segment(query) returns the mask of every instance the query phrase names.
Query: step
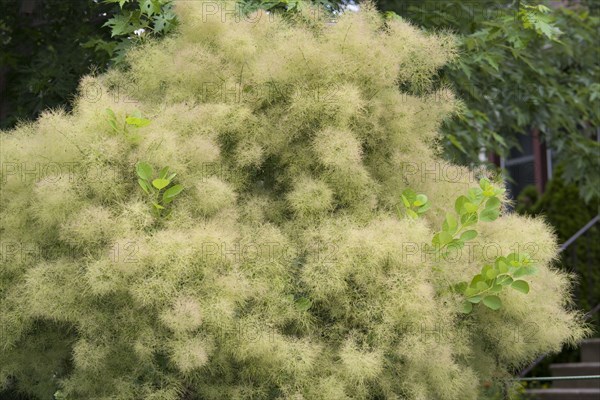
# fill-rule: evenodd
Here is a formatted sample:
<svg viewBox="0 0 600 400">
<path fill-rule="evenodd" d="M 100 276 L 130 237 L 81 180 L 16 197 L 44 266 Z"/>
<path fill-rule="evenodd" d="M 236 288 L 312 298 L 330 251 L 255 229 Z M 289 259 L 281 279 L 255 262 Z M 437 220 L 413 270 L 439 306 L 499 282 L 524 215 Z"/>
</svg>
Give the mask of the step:
<svg viewBox="0 0 600 400">
<path fill-rule="evenodd" d="M 581 362 L 600 362 L 600 338 L 590 339 L 584 340 L 581 344 Z"/>
<path fill-rule="evenodd" d="M 558 389 L 554 388 L 552 389 L 529 389 L 525 392 L 533 399 L 538 400 L 596 400 L 600 399 L 600 389 Z"/>
<path fill-rule="evenodd" d="M 600 362 L 583 362 L 581 363 L 575 363 L 553 364 L 550 365 L 550 369 L 552 377 L 569 376 L 600 375 Z M 591 388 L 600 390 L 600 379 L 589 379 L 585 380 L 560 380 L 552 381 L 552 388 Z"/>
</svg>

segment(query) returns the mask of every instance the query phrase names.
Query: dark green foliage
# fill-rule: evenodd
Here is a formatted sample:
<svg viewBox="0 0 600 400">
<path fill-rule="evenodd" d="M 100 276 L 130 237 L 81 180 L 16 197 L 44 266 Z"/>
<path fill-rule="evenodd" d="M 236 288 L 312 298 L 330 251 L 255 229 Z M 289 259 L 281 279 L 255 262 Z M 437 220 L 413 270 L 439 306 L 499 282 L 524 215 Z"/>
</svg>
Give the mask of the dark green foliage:
<svg viewBox="0 0 600 400">
<path fill-rule="evenodd" d="M 525 188 L 517 201 L 517 211 L 522 214 L 535 215 L 544 215 L 546 219 L 555 229 L 560 243 L 564 243 L 598 214 L 599 203 L 597 201 L 586 205 L 579 196 L 578 186 L 566 184 L 563 179 L 564 167 L 560 166 L 555 172 L 554 178 L 549 182 L 545 193 L 536 201 L 538 194 L 534 187 Z M 578 274 L 579 284 L 574 294 L 576 298 L 578 306 L 587 311 L 600 303 L 600 249 L 598 245 L 600 241 L 600 226 L 598 223 L 580 237 L 561 254 L 560 266 L 566 270 Z M 596 327 L 596 335 L 600 334 L 600 326 L 597 314 L 593 320 Z"/>
<path fill-rule="evenodd" d="M 99 52 L 87 46 L 91 41 L 109 39 L 109 32 L 101 28 L 107 17 L 103 13 L 110 13 L 113 6 L 89 1 L 75 1 L 47 0 L 35 2 L 26 2 L 19 0 L 3 0 L 0 21 L 0 35 L 2 42 L 0 56 L 0 71 L 7 85 L 3 88 L 0 128 L 12 127 L 19 119 L 35 119 L 44 109 L 68 105 L 76 90 L 81 76 L 89 73 L 93 67 L 103 69 L 110 58 L 106 51 Z"/>
<path fill-rule="evenodd" d="M 108 46 L 111 50 L 112 59 L 116 64 L 123 62 L 127 50 L 132 46 L 144 41 L 145 37 L 153 36 L 158 37 L 165 35 L 174 29 L 178 22 L 172 8 L 173 3 L 172 0 L 105 0 L 105 3 L 119 4 L 119 10 L 102 26 L 110 28 L 112 41 L 98 41 L 97 46 Z"/>
<path fill-rule="evenodd" d="M 2 44 L 0 55 L 0 73 L 7 84 L 2 89 L 2 101 L 0 117 L 0 128 L 11 128 L 20 120 L 34 120 L 44 109 L 62 107 L 69 109 L 80 79 L 91 71 L 102 72 L 111 64 L 121 62 L 127 49 L 137 43 L 143 42 L 146 37 L 163 35 L 171 31 L 177 24 L 169 0 L 116 0 L 98 1 L 86 0 L 78 1 L 44 0 L 33 2 L 18 0 L 3 0 L 0 33 Z M 91 87 L 88 94 L 94 97 L 96 88 Z"/>
<path fill-rule="evenodd" d="M 14 400 L 27 399 L 52 399 L 59 386 L 59 380 L 65 376 L 70 369 L 72 346 L 75 340 L 75 332 L 66 325 L 41 320 L 32 324 L 28 337 L 18 343 L 15 349 L 3 349 L 0 358 L 0 362 L 6 366 L 16 367 L 18 372 L 12 377 L 13 382 L 8 385 L 8 389 L 0 392 L 0 399 Z"/>
<path fill-rule="evenodd" d="M 545 142 L 559 153 L 561 160 L 565 163 L 564 180 L 578 184 L 582 198 L 587 201 L 599 195 L 600 185 L 598 172 L 600 146 L 596 140 L 597 128 L 600 124 L 600 75 L 598 30 L 600 23 L 597 13 L 582 4 L 550 10 L 541 6 L 529 6 L 519 1 L 480 0 L 475 2 L 382 0 L 377 3 L 382 10 L 394 12 L 427 30 L 450 30 L 458 35 L 461 46 L 461 58 L 447 66 L 438 76 L 437 90 L 443 91 L 449 83 L 465 102 L 464 112 L 447 123 L 444 130 L 446 152 L 449 157 L 466 162 L 477 162 L 482 146 L 505 156 L 511 147 L 518 146 L 518 135 L 529 132 L 533 128 L 539 129 Z"/>
</svg>

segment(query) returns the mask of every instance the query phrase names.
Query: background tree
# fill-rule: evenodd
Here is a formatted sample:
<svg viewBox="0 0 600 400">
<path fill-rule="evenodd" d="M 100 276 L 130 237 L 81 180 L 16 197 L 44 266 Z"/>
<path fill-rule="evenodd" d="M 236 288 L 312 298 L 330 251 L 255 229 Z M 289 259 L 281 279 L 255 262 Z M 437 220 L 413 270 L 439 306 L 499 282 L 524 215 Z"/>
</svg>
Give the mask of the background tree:
<svg viewBox="0 0 600 400">
<path fill-rule="evenodd" d="M 448 30 L 457 34 L 461 45 L 460 58 L 445 68 L 439 75 L 438 88 L 443 88 L 449 84 L 465 102 L 464 112 L 448 122 L 444 128 L 447 157 L 469 163 L 476 162 L 482 148 L 506 156 L 509 149 L 518 145 L 518 135 L 529 134 L 532 129 L 537 129 L 548 146 L 556 151 L 563 166 L 563 177 L 568 183 L 575 182 L 579 186 L 581 195 L 587 202 L 600 194 L 598 129 L 600 125 L 600 40 L 598 34 L 600 23 L 596 8 L 589 9 L 585 4 L 565 2 L 553 10 L 542 5 L 531 6 L 519 1 L 490 1 L 482 0 L 473 2 L 427 1 L 416 2 L 399 0 L 377 2 L 383 11 L 392 11 L 429 31 Z"/>
</svg>

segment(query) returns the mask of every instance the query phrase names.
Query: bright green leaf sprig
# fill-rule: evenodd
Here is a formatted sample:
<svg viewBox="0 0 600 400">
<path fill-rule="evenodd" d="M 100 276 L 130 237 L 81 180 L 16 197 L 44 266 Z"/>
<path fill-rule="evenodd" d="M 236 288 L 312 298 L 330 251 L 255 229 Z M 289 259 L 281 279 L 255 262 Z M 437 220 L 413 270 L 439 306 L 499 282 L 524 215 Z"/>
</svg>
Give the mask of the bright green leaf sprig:
<svg viewBox="0 0 600 400">
<path fill-rule="evenodd" d="M 525 281 L 517 278 L 535 274 L 536 270 L 528 254 L 511 253 L 506 257 L 498 257 L 493 264 L 486 265 L 482 268 L 481 272 L 473 277 L 470 283 L 465 282 L 461 282 L 454 286 L 454 290 L 458 293 L 463 294 L 466 298 L 460 310 L 464 313 L 470 313 L 473 309 L 473 305 L 481 303 L 493 310 L 501 309 L 502 303 L 500 299 L 496 294 L 500 292 L 504 287 L 509 287 L 522 293 L 527 294 L 529 291 L 529 284 Z"/>
<path fill-rule="evenodd" d="M 466 196 L 460 196 L 455 203 L 456 215 L 448 212 L 443 223 L 441 231 L 436 233 L 432 239 L 433 252 L 444 252 L 453 247 L 463 248 L 466 242 L 477 237 L 478 233 L 473 227 L 478 221 L 491 222 L 497 219 L 500 214 L 501 201 L 498 196 L 504 193 L 505 189 L 494 186 L 487 178 L 482 178 L 479 183 L 479 187 L 470 188 Z M 460 310 L 467 314 L 473 310 L 473 306 L 480 303 L 493 310 L 499 310 L 502 305 L 501 299 L 496 295 L 505 287 L 510 287 L 525 294 L 529 293 L 529 283 L 518 278 L 536 273 L 536 269 L 532 264 L 530 257 L 526 254 L 511 253 L 506 257 L 500 256 L 491 264 L 483 266 L 480 273 L 474 276 L 469 283 L 461 281 L 450 289 L 466 297 Z"/>
<path fill-rule="evenodd" d="M 407 189 L 402 192 L 401 197 L 402 202 L 405 208 L 405 211 L 407 215 L 414 219 L 416 219 L 430 208 L 430 204 L 426 195 L 422 194 L 418 194 L 411 189 Z M 398 213 L 400 216 L 400 211 L 398 207 Z"/>
<path fill-rule="evenodd" d="M 466 196 L 460 196 L 455 203 L 455 207 L 456 215 L 448 213 L 442 226 L 442 230 L 433 236 L 432 241 L 433 249 L 439 253 L 450 248 L 463 248 L 466 241 L 474 239 L 478 234 L 476 230 L 467 228 L 471 227 L 479 221 L 490 222 L 495 220 L 499 217 L 501 202 L 498 196 L 504 193 L 505 189 L 497 187 L 491 184 L 487 178 L 482 178 L 479 183 L 479 187 L 470 188 Z"/>
<path fill-rule="evenodd" d="M 109 125 L 115 133 L 124 135 L 127 139 L 134 143 L 139 143 L 140 136 L 129 129 L 130 127 L 135 128 L 140 128 L 149 125 L 151 121 L 142 117 L 140 112 L 136 111 L 131 115 L 126 115 L 125 120 L 121 122 L 119 122 L 113 110 L 107 107 L 106 111 L 107 117 L 107 121 Z"/>
<path fill-rule="evenodd" d="M 145 162 L 141 162 L 136 165 L 136 172 L 139 178 L 138 181 L 139 186 L 150 196 L 154 208 L 154 212 L 157 217 L 168 217 L 171 211 L 163 215 L 167 205 L 171 203 L 183 190 L 183 185 L 177 184 L 170 186 L 177 173 L 169 173 L 169 167 L 165 167 L 161 169 L 157 177 L 153 179 L 154 175 L 152 166 Z"/>
</svg>

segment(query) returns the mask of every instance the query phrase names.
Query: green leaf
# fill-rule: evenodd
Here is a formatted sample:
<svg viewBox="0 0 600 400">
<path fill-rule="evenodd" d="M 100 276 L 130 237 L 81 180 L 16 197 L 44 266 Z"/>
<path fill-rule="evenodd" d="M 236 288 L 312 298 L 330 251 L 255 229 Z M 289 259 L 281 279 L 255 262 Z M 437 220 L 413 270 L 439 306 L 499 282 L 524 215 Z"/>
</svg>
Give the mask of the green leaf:
<svg viewBox="0 0 600 400">
<path fill-rule="evenodd" d="M 477 212 L 478 208 L 479 207 L 475 204 L 471 202 L 465 202 L 463 205 L 463 206 L 468 213 L 473 213 Z"/>
<path fill-rule="evenodd" d="M 417 209 L 416 211 L 419 215 L 425 213 L 430 207 L 430 203 L 427 203 Z"/>
<path fill-rule="evenodd" d="M 157 203 L 153 203 L 153 205 L 157 210 L 161 210 L 165 208 L 164 207 Z"/>
<path fill-rule="evenodd" d="M 455 203 L 455 211 L 460 215 L 461 215 L 465 212 L 463 212 L 464 204 L 469 201 L 468 200 L 467 197 L 463 196 L 459 196 L 461 197 L 458 197 Z"/>
<path fill-rule="evenodd" d="M 494 295 L 490 295 L 483 298 L 483 304 L 489 308 L 493 310 L 497 310 L 501 308 L 502 304 L 502 303 L 499 297 Z"/>
<path fill-rule="evenodd" d="M 498 274 L 496 270 L 492 268 L 491 267 L 488 271 L 487 269 L 485 276 L 486 278 L 491 280 L 495 278 Z"/>
<path fill-rule="evenodd" d="M 462 240 L 458 239 L 453 239 L 448 245 L 449 248 L 461 249 L 463 248 L 465 243 Z"/>
<path fill-rule="evenodd" d="M 163 189 L 164 188 L 168 185 L 169 185 L 170 181 L 166 180 L 167 179 L 157 178 L 159 179 L 155 179 L 152 181 L 152 185 L 159 190 Z"/>
<path fill-rule="evenodd" d="M 409 201 L 405 195 L 403 194 L 402 193 L 401 198 L 403 203 L 406 208 L 410 208 L 411 206 L 410 202 Z"/>
<path fill-rule="evenodd" d="M 145 14 L 149 16 L 152 16 L 153 14 L 157 14 L 161 12 L 160 2 L 156 0 L 141 0 L 139 4 L 140 10 Z"/>
<path fill-rule="evenodd" d="M 485 208 L 486 209 L 495 210 L 499 209 L 501 205 L 501 201 L 496 197 L 490 197 L 486 203 Z"/>
<path fill-rule="evenodd" d="M 519 266 L 521 267 L 516 267 L 513 273 L 512 274 L 514 278 L 519 278 L 524 276 L 531 275 L 535 273 L 535 268 L 533 267 Z"/>
<path fill-rule="evenodd" d="M 119 36 L 124 35 L 131 33 L 135 30 L 135 26 L 131 22 L 131 13 L 127 14 L 124 13 L 123 15 L 117 15 L 106 22 L 103 26 L 107 26 L 111 28 L 111 37 Z"/>
<path fill-rule="evenodd" d="M 442 247 L 443 246 L 451 242 L 453 239 L 452 235 L 444 231 L 440 231 L 442 232 L 439 232 L 439 243 Z"/>
<path fill-rule="evenodd" d="M 490 289 L 489 291 L 493 293 L 497 293 L 501 291 L 502 289 L 502 285 L 498 284 L 494 284 Z"/>
<path fill-rule="evenodd" d="M 465 227 L 473 225 L 478 222 L 478 218 L 476 213 L 466 213 L 468 214 L 463 214 L 461 217 L 461 222 L 463 227 Z"/>
<path fill-rule="evenodd" d="M 466 290 L 468 286 L 467 282 L 459 282 L 453 286 L 453 290 L 457 292 L 462 294 Z"/>
<path fill-rule="evenodd" d="M 472 296 L 468 298 L 467 297 L 467 301 L 474 304 L 478 304 L 481 300 L 481 296 L 475 295 L 477 296 Z"/>
<path fill-rule="evenodd" d="M 428 201 L 428 200 L 427 196 L 423 194 L 420 194 L 416 196 L 416 200 L 413 203 L 413 205 L 418 207 L 423 205 L 427 203 Z"/>
<path fill-rule="evenodd" d="M 499 211 L 497 210 L 489 209 L 485 209 L 485 210 L 481 212 L 479 219 L 480 221 L 489 222 L 495 221 L 499 216 Z"/>
<path fill-rule="evenodd" d="M 302 297 L 303 298 L 299 298 L 296 302 L 296 306 L 299 310 L 303 311 L 307 311 L 308 310 L 312 307 L 312 303 L 309 299 Z"/>
<path fill-rule="evenodd" d="M 166 190 L 163 194 L 163 203 L 167 204 L 173 201 L 174 198 L 180 194 L 183 189 L 182 185 L 178 184 L 173 186 Z"/>
<path fill-rule="evenodd" d="M 496 261 L 495 263 L 500 273 L 506 273 L 509 271 L 509 267 L 504 257 L 499 257 Z"/>
<path fill-rule="evenodd" d="M 529 293 L 529 286 L 527 282 L 522 280 L 517 280 L 513 282 L 512 281 L 511 287 L 516 290 L 525 294 Z"/>
<path fill-rule="evenodd" d="M 460 311 L 465 314 L 469 314 L 473 310 L 473 306 L 471 302 L 467 301 L 464 301 L 461 306 L 461 307 Z"/>
<path fill-rule="evenodd" d="M 146 181 L 142 179 L 138 179 L 138 183 L 143 190 L 148 194 L 150 194 L 150 191 L 151 189 L 147 182 L 148 181 Z"/>
<path fill-rule="evenodd" d="M 151 121 L 147 119 L 129 116 L 126 119 L 126 124 L 134 126 L 138 128 L 143 127 L 148 125 L 152 122 Z"/>
<path fill-rule="evenodd" d="M 453 214 L 447 213 L 446 218 L 443 224 L 443 230 L 451 234 L 452 234 L 456 231 L 458 224 L 458 223 Z"/>
<path fill-rule="evenodd" d="M 112 129 L 116 132 L 118 132 L 119 131 L 115 120 L 109 119 L 108 122 Z"/>
<path fill-rule="evenodd" d="M 490 187 L 490 180 L 484 177 L 482 179 L 481 177 L 479 184 L 480 184 L 480 188 L 484 191 Z"/>
<path fill-rule="evenodd" d="M 473 239 L 477 237 L 478 234 L 477 231 L 473 230 L 469 230 L 462 233 L 460 239 L 463 241 L 468 241 Z"/>
<path fill-rule="evenodd" d="M 478 283 L 484 280 L 484 277 L 480 274 L 478 274 L 473 277 L 469 286 L 473 288 L 476 288 L 477 283 Z"/>
<path fill-rule="evenodd" d="M 164 179 L 170 180 L 171 179 L 167 179 L 167 176 L 169 168 L 170 167 L 166 166 L 160 170 L 159 173 L 159 178 Z"/>
<path fill-rule="evenodd" d="M 494 187 L 491 187 L 487 189 L 483 192 L 484 197 L 490 197 L 494 196 L 495 192 L 493 188 Z"/>
<path fill-rule="evenodd" d="M 511 277 L 508 275 L 498 275 L 496 282 L 498 284 L 504 286 L 510 285 L 513 281 L 512 277 Z"/>
<path fill-rule="evenodd" d="M 147 181 L 149 181 L 152 177 L 153 173 L 152 168 L 148 163 L 144 162 L 139 162 L 136 166 L 136 172 L 139 177 Z"/>
<path fill-rule="evenodd" d="M 416 199 L 416 193 L 411 189 L 405 189 L 402 193 L 403 196 L 405 196 L 409 203 L 409 205 L 406 207 L 410 207 L 410 203 L 411 205 Z"/>
<path fill-rule="evenodd" d="M 407 209 L 406 211 L 409 216 L 414 219 L 418 219 L 418 214 L 414 211 L 410 209 Z"/>
<path fill-rule="evenodd" d="M 473 187 L 468 190 L 468 196 L 469 200 L 474 203 L 478 203 L 481 199 L 482 195 L 483 192 L 481 188 L 477 187 Z"/>
</svg>

